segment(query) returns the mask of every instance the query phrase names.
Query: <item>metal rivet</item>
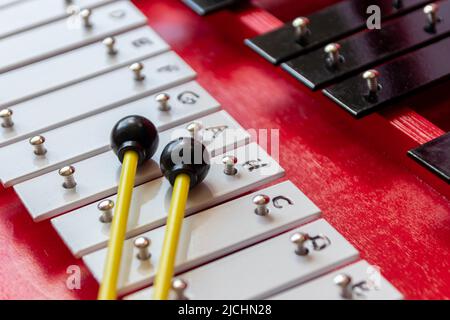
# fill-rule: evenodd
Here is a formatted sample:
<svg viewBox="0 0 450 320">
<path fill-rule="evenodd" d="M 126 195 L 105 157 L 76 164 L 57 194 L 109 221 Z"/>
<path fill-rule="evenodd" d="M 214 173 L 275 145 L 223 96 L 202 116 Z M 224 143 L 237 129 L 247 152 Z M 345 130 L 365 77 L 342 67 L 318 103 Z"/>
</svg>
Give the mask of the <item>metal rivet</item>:
<svg viewBox="0 0 450 320">
<path fill-rule="evenodd" d="M 295 251 L 296 254 L 302 256 L 308 255 L 309 251 L 309 249 L 305 247 L 305 243 L 309 240 L 309 235 L 305 233 L 300 232 L 296 232 L 291 236 L 290 241 L 297 246 L 297 247 Z"/>
<path fill-rule="evenodd" d="M 325 46 L 324 50 L 327 55 L 327 63 L 331 66 L 335 66 L 339 63 L 341 59 L 340 52 L 339 52 L 341 47 L 340 44 L 336 43 L 332 43 Z"/>
<path fill-rule="evenodd" d="M 175 293 L 176 297 L 174 298 L 177 300 L 190 300 L 186 297 L 185 292 L 188 286 L 187 282 L 182 279 L 178 278 L 175 278 L 172 282 L 172 289 Z"/>
<path fill-rule="evenodd" d="M 269 208 L 268 210 L 267 206 L 270 202 L 270 197 L 266 195 L 262 194 L 259 194 L 254 197 L 253 198 L 253 204 L 256 205 L 255 213 L 258 215 L 263 216 L 267 215 L 269 212 Z"/>
<path fill-rule="evenodd" d="M 92 24 L 90 20 L 91 14 L 92 16 L 92 11 L 89 9 L 82 9 L 79 14 L 83 22 L 83 26 L 88 29 L 91 28 L 92 28 Z"/>
<path fill-rule="evenodd" d="M 352 299 L 353 297 L 353 282 L 351 277 L 345 274 L 338 274 L 334 279 L 334 283 L 341 288 L 341 296 L 346 299 Z"/>
<path fill-rule="evenodd" d="M 144 68 L 143 64 L 139 62 L 135 63 L 134 63 L 129 67 L 130 69 L 134 74 L 134 79 L 137 81 L 141 81 L 145 79 L 145 77 L 142 73 L 142 71 Z"/>
<path fill-rule="evenodd" d="M 34 154 L 37 155 L 44 155 L 48 152 L 47 151 L 44 145 L 45 141 L 46 141 L 44 137 L 40 135 L 36 136 L 35 136 L 29 139 L 29 143 L 34 147 Z"/>
<path fill-rule="evenodd" d="M 380 74 L 379 73 L 377 70 L 372 69 L 363 73 L 363 79 L 367 81 L 367 86 L 370 94 L 375 94 L 379 91 L 379 87 L 378 80 Z"/>
<path fill-rule="evenodd" d="M 63 187 L 67 189 L 71 189 L 75 187 L 77 184 L 74 178 L 75 168 L 72 166 L 65 166 L 59 170 L 59 175 L 63 177 L 64 179 Z"/>
<path fill-rule="evenodd" d="M 436 3 L 433 3 L 426 5 L 423 10 L 427 18 L 427 19 L 429 26 L 435 26 L 438 21 L 437 13 L 439 8 L 439 7 Z"/>
<path fill-rule="evenodd" d="M 115 46 L 116 42 L 115 38 L 113 37 L 107 37 L 102 41 L 103 45 L 105 45 L 107 49 L 107 54 L 110 55 L 116 55 L 118 51 L 117 50 Z"/>
<path fill-rule="evenodd" d="M 7 108 L 0 111 L 0 117 L 2 120 L 2 127 L 7 128 L 13 127 L 14 123 L 12 120 L 13 111 L 11 109 Z"/>
<path fill-rule="evenodd" d="M 304 40 L 309 33 L 308 24 L 309 26 L 310 21 L 308 18 L 304 17 L 299 17 L 295 19 L 294 19 L 292 23 L 293 28 L 294 26 L 295 32 L 295 37 L 296 41 L 300 41 Z"/>
<path fill-rule="evenodd" d="M 101 211 L 101 215 L 99 219 L 102 223 L 111 223 L 113 218 L 113 213 L 114 203 L 113 201 L 108 199 L 109 200 L 104 200 L 100 202 L 97 206 L 98 210 Z"/>
<path fill-rule="evenodd" d="M 136 257 L 140 260 L 146 260 L 150 259 L 151 255 L 151 254 L 148 249 L 151 243 L 151 241 L 146 237 L 141 236 L 141 237 L 136 238 L 134 241 L 134 246 L 138 249 L 138 253 Z"/>
<path fill-rule="evenodd" d="M 224 173 L 227 175 L 235 175 L 237 174 L 237 170 L 235 167 L 236 164 L 238 160 L 237 159 L 235 156 L 224 156 L 222 160 L 222 164 L 223 163 L 225 167 L 224 169 Z"/>
<path fill-rule="evenodd" d="M 202 129 L 203 127 L 201 123 L 197 122 L 193 122 L 189 124 L 188 124 L 186 128 L 189 132 L 191 137 L 196 140 L 200 140 L 199 137 L 199 133 Z"/>
<path fill-rule="evenodd" d="M 165 112 L 170 110 L 171 108 L 169 104 L 170 97 L 171 96 L 166 93 L 159 93 L 155 98 L 155 100 L 158 104 L 158 109 Z"/>
</svg>

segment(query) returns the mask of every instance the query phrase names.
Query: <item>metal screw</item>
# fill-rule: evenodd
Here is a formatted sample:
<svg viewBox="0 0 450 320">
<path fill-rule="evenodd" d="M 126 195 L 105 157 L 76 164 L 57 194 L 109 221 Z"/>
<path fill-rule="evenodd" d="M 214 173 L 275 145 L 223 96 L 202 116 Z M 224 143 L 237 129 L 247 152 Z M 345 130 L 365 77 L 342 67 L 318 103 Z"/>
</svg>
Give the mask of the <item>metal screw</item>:
<svg viewBox="0 0 450 320">
<path fill-rule="evenodd" d="M 328 55 L 327 60 L 330 66 L 336 66 L 340 61 L 340 55 L 339 51 L 341 47 L 340 44 L 336 43 L 332 43 L 325 46 L 324 50 L 327 55 Z"/>
<path fill-rule="evenodd" d="M 2 127 L 7 128 L 13 127 L 14 123 L 12 120 L 13 111 L 11 109 L 7 108 L 0 111 L 0 117 L 2 120 Z"/>
<path fill-rule="evenodd" d="M 160 93 L 162 94 L 158 94 L 155 98 L 156 102 L 159 104 L 158 109 L 165 112 L 170 110 L 171 108 L 169 104 L 170 97 L 171 96 L 166 93 Z"/>
<path fill-rule="evenodd" d="M 34 147 L 34 154 L 37 155 L 45 155 L 47 152 L 46 148 L 44 146 L 45 141 L 46 141 L 44 137 L 40 135 L 36 136 L 35 136 L 29 139 L 29 143 Z"/>
<path fill-rule="evenodd" d="M 196 140 L 200 140 L 198 138 L 198 134 L 202 128 L 202 125 L 198 122 L 191 122 L 186 128 L 189 132 L 192 138 Z"/>
<path fill-rule="evenodd" d="M 299 17 L 295 19 L 294 19 L 292 23 L 293 28 L 294 26 L 295 31 L 295 35 L 296 41 L 300 41 L 305 39 L 309 32 L 308 26 L 310 22 L 309 18 L 303 17 Z"/>
<path fill-rule="evenodd" d="M 427 5 L 426 5 L 423 10 L 425 14 L 427 17 L 428 22 L 430 26 L 435 26 L 438 21 L 437 13 L 439 8 L 439 7 L 436 3 L 432 3 Z"/>
<path fill-rule="evenodd" d="M 380 74 L 379 73 L 377 70 L 372 69 L 363 73 L 363 79 L 367 81 L 367 86 L 370 93 L 373 94 L 377 93 L 379 89 L 378 80 Z"/>
<path fill-rule="evenodd" d="M 305 233 L 300 232 L 296 232 L 290 237 L 291 242 L 297 246 L 295 252 L 297 255 L 304 256 L 308 255 L 309 251 L 309 249 L 305 247 L 305 243 L 309 240 L 309 235 Z"/>
<path fill-rule="evenodd" d="M 224 156 L 222 160 L 222 163 L 225 165 L 224 172 L 227 175 L 235 175 L 237 174 L 237 170 L 235 167 L 236 164 L 238 160 L 235 156 Z"/>
<path fill-rule="evenodd" d="M 269 208 L 268 210 L 267 206 L 270 202 L 270 197 L 266 195 L 262 194 L 259 194 L 254 197 L 253 198 L 253 204 L 256 205 L 255 213 L 258 215 L 263 216 L 267 215 L 269 212 Z"/>
<path fill-rule="evenodd" d="M 146 260 L 150 259 L 151 255 L 151 254 L 148 249 L 151 243 L 151 241 L 146 237 L 141 236 L 141 237 L 136 238 L 134 241 L 134 245 L 138 250 L 137 258 L 140 260 Z"/>
<path fill-rule="evenodd" d="M 101 215 L 99 219 L 102 223 L 111 223 L 113 218 L 113 213 L 114 203 L 113 201 L 108 199 L 109 200 L 104 200 L 99 203 L 97 207 L 100 212 L 101 210 Z"/>
<path fill-rule="evenodd" d="M 134 63 L 129 67 L 130 69 L 134 74 L 134 79 L 137 81 L 141 81 L 145 79 L 145 77 L 142 73 L 142 71 L 144 68 L 143 64 L 139 62 L 135 63 Z"/>
<path fill-rule="evenodd" d="M 115 38 L 113 37 L 107 37 L 102 41 L 103 45 L 105 45 L 106 46 L 108 55 L 116 55 L 118 51 L 117 50 L 115 46 L 116 42 Z"/>
<path fill-rule="evenodd" d="M 66 189 L 70 189 L 74 188 L 77 184 L 74 178 L 75 168 L 72 166 L 65 166 L 59 170 L 59 175 L 63 177 L 64 179 L 63 187 Z"/>
<path fill-rule="evenodd" d="M 91 14 L 92 16 L 92 11 L 89 9 L 82 9 L 79 14 L 83 22 L 84 27 L 87 29 L 88 29 L 92 28 L 92 24 L 90 20 Z"/>
<path fill-rule="evenodd" d="M 190 300 L 185 296 L 185 292 L 188 286 L 187 282 L 182 279 L 178 278 L 175 278 L 172 282 L 172 288 L 175 293 L 176 297 L 176 300 Z"/>
<path fill-rule="evenodd" d="M 346 299 L 352 299 L 353 297 L 353 286 L 352 282 L 353 282 L 351 277 L 345 274 L 338 274 L 334 279 L 334 283 L 340 287 L 341 289 L 341 296 Z"/>
</svg>

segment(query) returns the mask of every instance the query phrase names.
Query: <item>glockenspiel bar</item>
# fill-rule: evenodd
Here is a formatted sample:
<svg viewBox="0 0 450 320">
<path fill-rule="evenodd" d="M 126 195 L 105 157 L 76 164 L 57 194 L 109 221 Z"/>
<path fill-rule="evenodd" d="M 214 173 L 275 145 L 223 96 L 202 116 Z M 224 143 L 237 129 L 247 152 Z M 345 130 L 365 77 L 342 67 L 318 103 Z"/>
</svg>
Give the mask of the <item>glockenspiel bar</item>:
<svg viewBox="0 0 450 320">
<path fill-rule="evenodd" d="M 31 151 L 29 139 L 5 146 L 0 149 L 0 178 L 4 186 L 11 186 L 56 169 L 64 165 L 79 161 L 109 150 L 110 132 L 115 123 L 124 117 L 130 115 L 140 115 L 152 120 L 159 131 L 164 131 L 180 124 L 219 110 L 220 104 L 195 82 L 190 82 L 164 91 L 173 98 L 170 102 L 171 108 L 170 113 L 159 110 L 158 103 L 155 99 L 157 95 L 147 97 L 52 130 L 40 134 L 46 139 L 46 154 L 38 157 Z M 74 137 L 68 146 L 67 137 Z"/>
<path fill-rule="evenodd" d="M 238 1 L 234 0 L 181 0 L 185 3 L 193 10 L 200 15 L 204 15 L 211 12 L 230 6 Z"/>
<path fill-rule="evenodd" d="M 450 38 L 446 38 L 437 42 L 376 67 L 376 69 L 368 70 L 359 75 L 348 78 L 326 88 L 322 91 L 326 96 L 357 118 L 365 116 L 374 112 L 382 107 L 434 84 L 446 81 L 450 76 L 450 65 L 447 53 L 450 52 Z M 426 64 L 422 63 L 426 60 Z"/>
<path fill-rule="evenodd" d="M 27 1 L 22 1 L 13 6 L 9 6 L 3 10 L 0 11 L 0 39 L 21 32 L 61 19 L 70 15 L 73 11 L 77 12 L 82 8 L 94 8 L 108 3 L 114 0 L 75 0 L 69 5 L 65 0 L 58 0 L 59 3 L 55 3 L 55 0 L 29 0 Z M 0 1 L 0 9 L 3 5 L 2 2 L 13 2 L 11 1 Z"/>
<path fill-rule="evenodd" d="M 403 295 L 388 281 L 383 277 L 377 267 L 370 265 L 367 261 L 363 260 L 350 265 L 296 287 L 293 288 L 271 297 L 270 300 L 346 300 L 350 299 L 361 300 L 398 300 L 403 299 Z M 343 288 L 339 286 L 336 282 L 340 276 L 350 277 L 351 281 L 348 288 L 351 296 L 346 298 L 342 293 Z"/>
<path fill-rule="evenodd" d="M 284 174 L 284 170 L 255 143 L 251 143 L 226 153 L 234 154 L 239 159 L 238 166 L 239 173 L 233 177 L 223 174 L 223 167 L 221 163 L 222 155 L 212 158 L 212 163 L 210 171 L 206 179 L 198 186 L 190 192 L 186 208 L 186 216 L 245 193 L 280 177 Z M 66 242 L 70 249 L 77 257 L 97 249 L 105 248 L 109 234 L 109 227 L 99 223 L 97 204 L 92 204 L 51 220 L 53 225 Z M 141 233 L 164 225 L 169 205 L 172 187 L 166 179 L 163 177 L 135 188 L 133 195 L 133 201 L 130 211 L 127 237 L 131 237 Z M 253 170 L 246 162 L 260 158 L 260 162 L 251 162 Z M 115 201 L 115 196 L 108 198 Z M 267 166 L 261 167 L 262 163 Z"/>
<path fill-rule="evenodd" d="M 180 239 L 180 247 L 177 254 L 175 269 L 177 273 L 190 269 L 264 240 L 319 217 L 320 211 L 295 185 L 287 181 L 198 213 L 185 218 Z M 144 237 L 151 240 L 152 244 L 151 252 L 152 258 L 145 262 L 134 258 L 140 251 L 133 244 L 135 239 L 130 239 L 125 242 L 120 279 L 118 286 L 120 295 L 153 283 L 160 256 L 165 232 L 165 228 L 161 227 L 141 235 L 137 239 Z M 101 281 L 106 253 L 106 248 L 85 256 L 83 260 L 99 282 Z M 251 200 L 260 193 L 267 195 L 278 206 L 268 205 L 270 212 L 265 218 L 255 214 L 255 206 Z M 232 230 L 226 226 L 232 226 Z"/>
<path fill-rule="evenodd" d="M 176 276 L 189 284 L 185 294 L 190 300 L 201 300 L 232 299 L 236 300 L 263 299 L 294 286 L 310 280 L 358 258 L 358 251 L 332 227 L 325 220 L 321 219 L 276 237 L 262 242 L 187 272 Z M 314 250 L 312 245 L 308 246 L 310 253 L 305 256 L 300 256 L 295 253 L 295 249 L 290 240 L 291 236 L 296 231 L 314 235 L 322 235 L 329 239 L 329 245 L 320 251 Z M 151 297 L 152 287 L 126 297 L 126 299 L 147 300 Z M 231 230 L 236 227 L 230 224 Z"/>
<path fill-rule="evenodd" d="M 306 17 L 299 17 L 291 21 L 287 22 L 282 26 L 273 30 L 250 39 L 246 39 L 245 43 L 256 52 L 273 64 L 278 64 L 303 54 L 337 40 L 355 32 L 365 29 L 367 26 L 367 19 L 369 16 L 366 12 L 369 6 L 374 5 L 378 6 L 380 13 L 379 17 L 384 21 L 403 14 L 420 7 L 430 1 L 424 0 L 412 0 L 404 1 L 403 5 L 397 8 L 393 6 L 393 0 L 346 0 L 327 7 Z"/>
<path fill-rule="evenodd" d="M 418 10 L 396 20 L 380 29 L 367 32 L 362 32 L 342 40 L 337 43 L 329 44 L 323 48 L 316 50 L 305 55 L 301 55 L 282 64 L 284 69 L 313 90 L 322 87 L 358 72 L 363 72 L 382 62 L 439 40 L 450 34 L 450 22 L 447 18 L 439 22 L 435 32 L 428 32 L 426 18 L 423 10 Z M 442 1 L 440 5 L 439 16 L 450 16 L 450 1 Z M 340 49 L 329 54 L 328 49 Z"/>
<path fill-rule="evenodd" d="M 178 55 L 171 51 L 141 61 L 145 66 L 144 72 L 146 80 L 138 83 L 133 78 L 132 73 L 127 66 L 118 69 L 96 77 L 50 93 L 14 106 L 10 107 L 14 114 L 14 126 L 10 128 L 0 128 L 0 147 L 13 143 L 43 132 L 92 115 L 150 95 L 193 79 L 197 75 Z"/>
<path fill-rule="evenodd" d="M 146 26 L 115 36 L 115 48 L 118 53 L 111 57 L 102 41 L 97 42 L 48 59 L 25 66 L 0 75 L 0 87 L 9 89 L 0 92 L 0 104 L 4 106 L 10 106 L 21 102 L 67 86 L 96 76 L 132 63 L 137 60 L 143 60 L 169 50 L 169 46 L 150 28 Z M 33 79 L 40 79 L 34 82 Z"/>
<path fill-rule="evenodd" d="M 61 178 L 53 171 L 30 180 L 15 185 L 14 189 L 28 210 L 31 216 L 37 221 L 42 220 L 73 209 L 114 194 L 118 184 L 121 165 L 112 151 L 108 151 L 76 163 L 71 163 L 76 169 L 77 187 L 69 191 L 61 189 Z M 215 127 L 223 124 L 231 128 L 224 135 L 227 139 L 223 139 L 219 135 L 214 143 L 209 144 L 211 154 L 221 151 L 226 147 L 231 149 L 237 144 L 242 144 L 249 140 L 249 135 L 230 117 L 225 117 L 221 114 L 207 116 L 201 119 L 205 125 Z M 160 144 L 157 152 L 154 157 L 155 161 L 150 161 L 139 168 L 135 181 L 135 186 L 161 176 L 161 171 L 156 163 L 165 144 L 177 137 L 189 135 L 188 131 L 175 128 L 160 133 Z M 153 204 L 152 210 L 157 205 Z"/>
<path fill-rule="evenodd" d="M 432 172 L 440 177 L 449 184 L 450 182 L 450 131 L 441 136 L 436 138 L 421 145 L 413 149 L 408 151 L 408 156 L 412 157 L 416 161 L 423 166 Z"/>
<path fill-rule="evenodd" d="M 144 15 L 138 11 L 130 1 L 118 1 L 92 10 L 92 14 L 91 18 L 92 27 L 87 28 L 81 16 L 76 15 L 41 26 L 9 37 L 4 39 L 0 42 L 0 51 L 2 55 L 0 62 L 0 73 L 14 69 L 24 65 L 32 63 L 101 40 L 105 37 L 123 32 L 145 25 L 147 21 Z"/>
</svg>

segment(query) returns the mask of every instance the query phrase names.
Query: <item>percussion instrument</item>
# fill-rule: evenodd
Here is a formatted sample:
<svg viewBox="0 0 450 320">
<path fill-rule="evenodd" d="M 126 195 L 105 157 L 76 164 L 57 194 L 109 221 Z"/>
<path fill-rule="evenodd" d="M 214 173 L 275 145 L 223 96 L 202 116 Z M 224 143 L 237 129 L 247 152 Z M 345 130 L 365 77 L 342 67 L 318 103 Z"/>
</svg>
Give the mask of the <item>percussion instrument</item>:
<svg viewBox="0 0 450 320">
<path fill-rule="evenodd" d="M 0 197 L 1 233 L 0 299 L 52 299 L 295 300 L 450 299 L 450 262 L 448 250 L 450 239 L 450 111 L 449 104 L 450 0 L 431 1 L 421 0 L 330 0 L 308 1 L 282 0 L 0 0 Z"/>
</svg>

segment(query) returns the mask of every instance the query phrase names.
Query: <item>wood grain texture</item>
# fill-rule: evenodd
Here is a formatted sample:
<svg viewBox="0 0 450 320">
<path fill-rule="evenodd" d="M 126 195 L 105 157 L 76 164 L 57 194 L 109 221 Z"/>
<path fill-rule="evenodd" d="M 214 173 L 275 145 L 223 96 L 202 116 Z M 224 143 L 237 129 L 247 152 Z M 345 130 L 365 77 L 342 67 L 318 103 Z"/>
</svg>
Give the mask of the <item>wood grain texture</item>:
<svg viewBox="0 0 450 320">
<path fill-rule="evenodd" d="M 243 45 L 243 39 L 254 33 L 235 12 L 225 11 L 203 18 L 196 15 L 177 0 L 135 0 L 136 5 L 149 17 L 149 23 L 199 74 L 198 80 L 245 129 L 280 129 L 280 161 L 287 173 L 286 178 L 290 179 L 323 210 L 325 218 L 359 249 L 363 258 L 380 267 L 383 275 L 410 299 L 450 299 L 450 201 L 417 176 L 423 169 L 406 157 L 405 152 L 418 144 L 393 126 L 382 115 L 376 114 L 357 121 L 318 92 L 311 92 L 280 69 L 272 66 Z M 81 262 L 73 258 L 48 222 L 33 223 L 13 191 L 0 189 L 0 260 L 0 298 L 17 299 L 95 299 L 98 287 Z M 66 285 L 66 268 L 71 265 L 80 265 L 82 274 L 81 290 L 67 290 Z M 304 5 L 305 14 L 317 8 L 312 5 Z M 331 1 L 315 1 L 318 6 Z M 302 4 L 298 4 L 298 12 L 302 12 Z"/>
</svg>

